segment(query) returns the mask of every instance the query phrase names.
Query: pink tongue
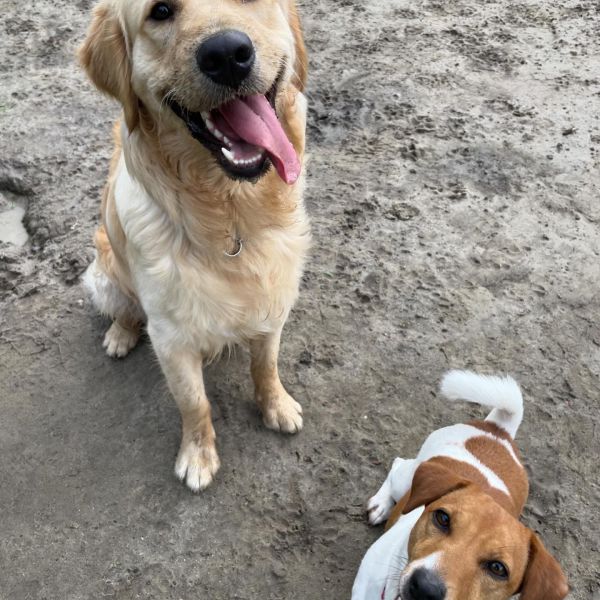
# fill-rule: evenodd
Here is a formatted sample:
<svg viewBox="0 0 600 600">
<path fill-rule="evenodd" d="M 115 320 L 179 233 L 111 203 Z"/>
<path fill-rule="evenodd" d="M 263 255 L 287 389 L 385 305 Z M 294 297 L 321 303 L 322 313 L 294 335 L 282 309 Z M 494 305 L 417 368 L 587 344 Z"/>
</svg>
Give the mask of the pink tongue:
<svg viewBox="0 0 600 600">
<path fill-rule="evenodd" d="M 219 111 L 229 126 L 238 137 L 248 143 L 265 149 L 274 165 L 279 175 L 286 183 L 291 184 L 295 182 L 300 174 L 301 166 L 294 148 L 288 139 L 272 107 L 264 95 L 255 95 L 243 98 L 238 98 L 220 107 Z"/>
</svg>

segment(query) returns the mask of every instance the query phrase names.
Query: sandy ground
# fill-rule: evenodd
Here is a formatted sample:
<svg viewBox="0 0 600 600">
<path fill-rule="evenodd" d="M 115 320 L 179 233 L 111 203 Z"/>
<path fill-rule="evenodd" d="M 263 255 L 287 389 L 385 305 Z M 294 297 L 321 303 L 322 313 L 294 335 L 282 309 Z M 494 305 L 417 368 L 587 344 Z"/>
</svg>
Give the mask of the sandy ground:
<svg viewBox="0 0 600 600">
<path fill-rule="evenodd" d="M 0 30 L 0 212 L 21 205 L 30 239 L 25 246 L 3 244 L 0 256 L 0 599 L 347 599 L 360 557 L 380 532 L 366 527 L 361 505 L 380 482 L 393 456 L 411 456 L 430 430 L 481 413 L 467 406 L 446 406 L 435 397 L 438 379 L 451 366 L 510 372 L 523 384 L 527 417 L 518 437 L 531 475 L 531 495 L 525 517 L 562 561 L 573 586 L 572 599 L 600 598 L 599 378 L 600 374 L 599 286 L 600 12 L 595 1 L 429 0 L 314 0 L 302 8 L 311 63 L 309 140 L 311 156 L 307 203 L 313 222 L 315 244 L 300 300 L 286 328 L 281 359 L 282 379 L 305 407 L 305 430 L 293 439 L 265 431 L 253 403 L 244 350 L 206 371 L 223 466 L 214 485 L 199 497 L 191 494 L 171 475 L 179 438 L 179 417 L 146 340 L 124 361 L 109 360 L 100 345 L 107 324 L 86 302 L 77 279 L 91 258 L 91 241 L 110 150 L 110 126 L 118 108 L 94 92 L 74 63 L 73 54 L 88 21 L 89 0 L 3 0 Z"/>
</svg>

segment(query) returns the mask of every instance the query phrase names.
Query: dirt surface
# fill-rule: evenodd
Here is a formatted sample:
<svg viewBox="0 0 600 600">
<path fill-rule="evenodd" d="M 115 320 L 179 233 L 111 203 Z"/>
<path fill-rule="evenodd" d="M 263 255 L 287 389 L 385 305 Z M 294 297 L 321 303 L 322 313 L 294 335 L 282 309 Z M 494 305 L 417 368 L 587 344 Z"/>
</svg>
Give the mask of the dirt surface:
<svg viewBox="0 0 600 600">
<path fill-rule="evenodd" d="M 311 62 L 309 142 L 311 157 L 306 201 L 312 218 L 315 243 L 299 302 L 285 330 L 281 360 L 282 379 L 305 408 L 305 431 L 291 439 L 265 430 L 253 402 L 246 352 L 242 350 L 207 369 L 222 467 L 211 489 L 195 497 L 171 474 L 179 440 L 179 419 L 147 340 L 123 361 L 109 360 L 100 346 L 107 324 L 89 305 L 77 280 L 93 254 L 91 242 L 110 153 L 110 128 L 119 108 L 95 92 L 75 65 L 73 55 L 88 22 L 89 1 L 3 0 L 0 40 L 0 212 L 23 205 L 30 240 L 24 247 L 3 244 L 0 258 L 0 599 L 347 599 L 360 558 L 381 531 L 368 529 L 362 514 L 363 501 L 378 487 L 394 455 L 412 456 L 430 430 L 482 413 L 465 405 L 447 406 L 435 396 L 440 375 L 451 366 L 512 373 L 523 384 L 527 416 L 518 437 L 532 479 L 526 518 L 560 559 L 571 579 L 574 599 L 600 598 L 599 378 L 600 374 L 600 181 L 600 14 L 596 1 L 498 1 L 314 0 L 302 8 Z"/>
</svg>

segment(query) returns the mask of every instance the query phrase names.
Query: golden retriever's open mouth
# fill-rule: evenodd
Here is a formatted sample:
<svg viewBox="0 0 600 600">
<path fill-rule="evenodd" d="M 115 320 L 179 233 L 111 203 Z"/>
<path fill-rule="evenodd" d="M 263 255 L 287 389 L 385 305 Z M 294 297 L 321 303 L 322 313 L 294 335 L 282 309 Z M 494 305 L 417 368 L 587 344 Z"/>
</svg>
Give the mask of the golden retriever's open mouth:
<svg viewBox="0 0 600 600">
<path fill-rule="evenodd" d="M 191 112 L 170 98 L 168 102 L 175 114 L 183 120 L 192 136 L 210 150 L 226 173 L 233 178 L 254 181 L 261 178 L 272 163 L 283 181 L 291 185 L 297 180 L 301 168 L 299 159 L 274 110 L 277 82 L 268 93 L 235 98 L 209 112 Z"/>
</svg>

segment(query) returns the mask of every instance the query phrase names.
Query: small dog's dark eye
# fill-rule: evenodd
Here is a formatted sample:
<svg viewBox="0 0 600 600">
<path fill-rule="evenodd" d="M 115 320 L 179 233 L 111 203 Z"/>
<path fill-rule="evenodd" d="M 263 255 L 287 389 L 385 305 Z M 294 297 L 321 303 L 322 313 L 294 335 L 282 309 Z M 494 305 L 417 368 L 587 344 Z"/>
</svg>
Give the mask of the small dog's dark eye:
<svg viewBox="0 0 600 600">
<path fill-rule="evenodd" d="M 152 10 L 150 14 L 150 18 L 157 21 L 163 21 L 168 19 L 173 15 L 173 11 L 169 4 L 163 2 L 159 2 L 153 6 Z"/>
<path fill-rule="evenodd" d="M 484 564 L 486 570 L 494 577 L 498 579 L 505 580 L 507 579 L 509 574 L 506 566 L 502 562 L 498 561 L 490 561 Z"/>
<path fill-rule="evenodd" d="M 450 528 L 450 524 L 451 520 L 449 515 L 445 511 L 440 509 L 433 512 L 433 521 L 436 526 L 444 532 L 448 532 Z"/>
</svg>

